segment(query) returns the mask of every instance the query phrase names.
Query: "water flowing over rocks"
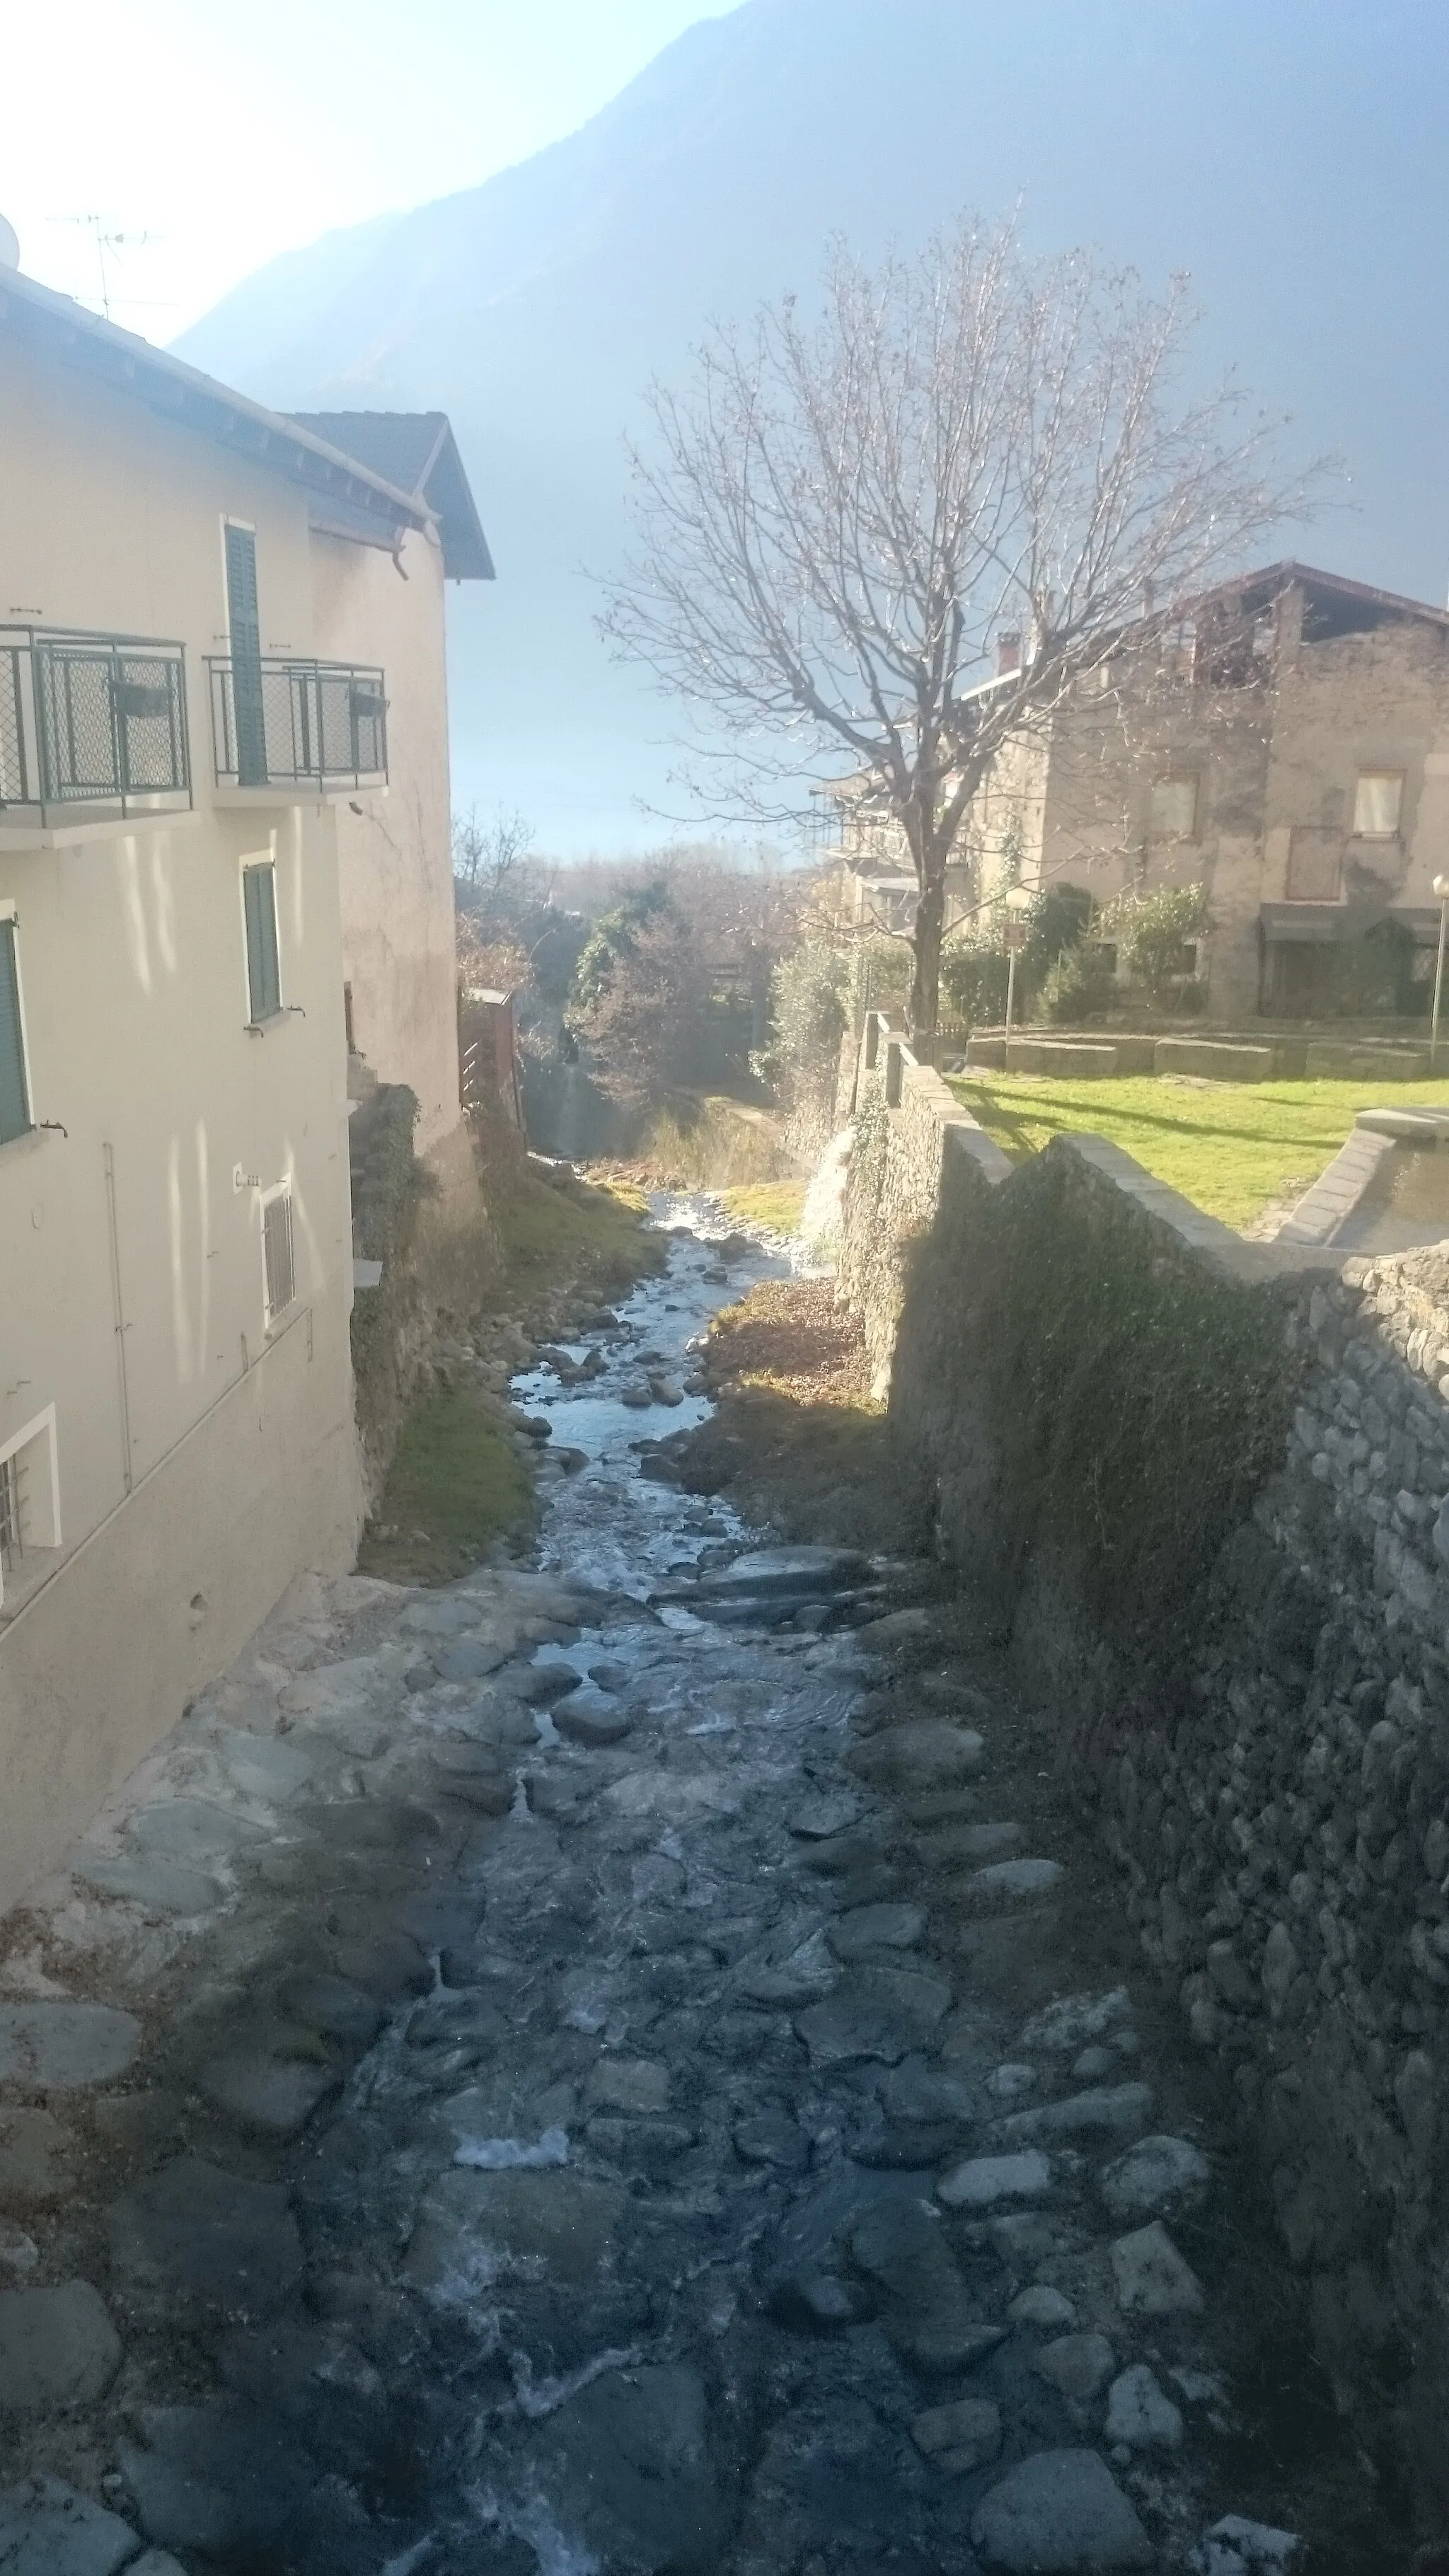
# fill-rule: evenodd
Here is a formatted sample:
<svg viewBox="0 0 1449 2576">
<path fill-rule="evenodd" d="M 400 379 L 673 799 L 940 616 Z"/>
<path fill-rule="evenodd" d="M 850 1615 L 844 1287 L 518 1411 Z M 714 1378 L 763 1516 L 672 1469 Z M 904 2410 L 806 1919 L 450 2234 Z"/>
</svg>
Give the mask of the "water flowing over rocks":
<svg viewBox="0 0 1449 2576">
<path fill-rule="evenodd" d="M 711 1245 L 679 1231 L 667 1275 L 634 1296 L 597 1367 L 565 1343 L 515 1389 L 555 1437 L 539 1446 L 547 1513 L 539 1568 L 499 1563 L 436 1595 L 363 1579 L 302 1582 L 12 1929 L 0 2023 L 0 2407 L 10 2472 L 0 2497 L 0 2569 L 21 2576 L 977 2576 L 984 2570 L 1286 2568 L 1293 2537 L 1237 2508 L 1292 2509 L 1270 2460 L 1212 2430 L 1230 2422 L 1211 2294 L 1166 2230 L 1214 2207 L 1222 2176 L 1126 1987 L 1085 1967 L 1070 1922 L 1079 1848 L 1045 1849 L 1037 1756 L 923 1570 L 836 1549 L 778 1545 L 644 1474 L 651 1407 L 701 1420 L 684 1353 L 719 1297 Z"/>
</svg>

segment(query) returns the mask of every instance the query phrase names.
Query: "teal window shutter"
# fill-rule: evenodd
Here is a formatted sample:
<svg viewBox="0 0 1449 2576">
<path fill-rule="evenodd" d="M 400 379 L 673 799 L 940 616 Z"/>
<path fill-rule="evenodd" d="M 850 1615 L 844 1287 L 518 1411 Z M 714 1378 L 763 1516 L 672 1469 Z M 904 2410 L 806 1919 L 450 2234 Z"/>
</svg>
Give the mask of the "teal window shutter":
<svg viewBox="0 0 1449 2576">
<path fill-rule="evenodd" d="M 13 920 L 0 921 L 0 1146 L 30 1131 L 33 1123 L 27 1086 L 20 1009 L 16 928 Z"/>
<path fill-rule="evenodd" d="M 270 864 L 244 869 L 243 883 L 250 1012 L 253 1025 L 276 1015 L 281 1008 L 275 891 L 275 868 Z"/>
</svg>

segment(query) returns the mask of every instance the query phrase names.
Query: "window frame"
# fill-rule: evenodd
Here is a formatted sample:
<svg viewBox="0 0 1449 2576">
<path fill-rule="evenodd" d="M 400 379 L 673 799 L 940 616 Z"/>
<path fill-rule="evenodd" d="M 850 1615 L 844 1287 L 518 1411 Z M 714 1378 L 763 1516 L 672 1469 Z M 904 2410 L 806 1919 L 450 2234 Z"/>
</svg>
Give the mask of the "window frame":
<svg viewBox="0 0 1449 2576">
<path fill-rule="evenodd" d="M 249 853 L 242 858 L 239 865 L 238 886 L 243 932 L 243 973 L 247 1015 L 245 1025 L 252 1034 L 264 1031 L 286 1013 L 281 972 L 280 911 L 275 850 L 267 854 Z M 258 1016 L 253 985 L 251 928 L 247 907 L 247 876 L 268 874 L 271 881 L 272 954 L 275 980 L 275 1007 Z"/>
<path fill-rule="evenodd" d="M 1197 843 L 1200 838 L 1202 806 L 1203 774 L 1201 768 L 1175 767 L 1162 772 L 1152 780 L 1149 790 L 1147 838 L 1155 847 Z M 1193 792 L 1191 824 L 1187 830 L 1160 831 L 1156 827 L 1154 816 L 1155 801 L 1159 788 L 1189 785 Z"/>
<path fill-rule="evenodd" d="M 49 1536 L 38 1533 L 31 1540 L 32 1549 L 57 1556 L 63 1546 L 55 1406 L 53 1402 L 0 1444 L 0 1465 L 6 1465 L 23 1452 L 43 1442 L 46 1477 L 45 1505 L 35 1516 L 49 1530 Z M 0 1564 L 0 1609 L 5 1603 L 4 1564 Z M 23 1587 L 27 1596 L 33 1587 L 28 1582 Z"/>
<path fill-rule="evenodd" d="M 18 909 L 12 901 L 0 901 L 0 945 L 6 933 L 13 975 L 16 1023 L 18 1032 L 22 1103 L 27 1123 L 10 1135 L 0 1136 L 0 1153 L 8 1146 L 21 1143 L 36 1134 L 35 1096 L 27 1026 L 23 972 L 20 953 Z"/>
<path fill-rule="evenodd" d="M 265 1331 L 269 1336 L 284 1321 L 297 1301 L 296 1247 L 292 1205 L 294 1194 L 291 1174 L 260 1193 L 259 1200 L 263 1314 Z M 287 1234 L 290 1292 L 285 1301 L 274 1308 L 271 1303 L 271 1283 L 268 1270 L 267 1245 L 267 1212 L 280 1201 L 285 1201 L 288 1208 Z"/>
<path fill-rule="evenodd" d="M 1405 769 L 1385 766 L 1356 768 L 1354 798 L 1350 838 L 1386 843 L 1401 839 L 1404 796 L 1407 782 Z M 1364 828 L 1359 821 L 1359 800 L 1364 787 L 1373 782 L 1394 781 L 1398 791 L 1393 825 L 1386 827 Z"/>
</svg>

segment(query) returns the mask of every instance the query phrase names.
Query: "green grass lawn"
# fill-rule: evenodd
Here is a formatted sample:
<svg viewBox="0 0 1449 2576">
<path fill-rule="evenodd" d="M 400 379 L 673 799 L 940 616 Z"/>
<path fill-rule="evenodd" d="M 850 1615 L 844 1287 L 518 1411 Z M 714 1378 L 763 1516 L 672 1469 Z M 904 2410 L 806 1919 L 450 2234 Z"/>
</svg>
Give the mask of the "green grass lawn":
<svg viewBox="0 0 1449 2576">
<path fill-rule="evenodd" d="M 718 1194 L 728 1213 L 739 1223 L 764 1225 L 788 1237 L 797 1232 L 808 1185 L 803 1178 L 724 1188 Z"/>
<path fill-rule="evenodd" d="M 1122 1147 L 1150 1173 L 1231 1226 L 1243 1228 L 1268 1204 L 1308 1185 L 1332 1158 L 1351 1130 L 1357 1109 L 1371 1105 L 1431 1104 L 1449 1108 L 1449 1081 L 1375 1085 L 1361 1081 L 1317 1080 L 1246 1085 L 1194 1082 L 1172 1077 L 1127 1077 L 1075 1082 L 989 1074 L 951 1079 L 952 1092 L 1013 1159 L 1022 1159 L 1062 1133 L 1093 1132 Z"/>
</svg>

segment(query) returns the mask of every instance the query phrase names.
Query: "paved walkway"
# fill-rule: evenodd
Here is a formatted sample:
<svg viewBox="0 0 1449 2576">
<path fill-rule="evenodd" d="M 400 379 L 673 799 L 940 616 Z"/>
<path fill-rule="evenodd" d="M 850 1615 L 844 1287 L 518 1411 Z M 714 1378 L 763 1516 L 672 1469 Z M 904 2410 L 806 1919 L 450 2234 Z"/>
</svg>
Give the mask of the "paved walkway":
<svg viewBox="0 0 1449 2576">
<path fill-rule="evenodd" d="M 0 2415 L 11 2482 L 0 2497 L 0 2569 L 14 2576 L 283 2576 L 684 2576 L 967 2576 L 972 2569 L 1163 2568 L 1230 2576 L 1297 2565 L 1284 2531 L 1230 2519 L 1210 2461 L 1232 2414 L 1212 2351 L 1212 2299 L 1173 2237 L 1216 2180 L 1193 2137 L 1166 2133 L 1127 1987 L 1074 1991 L 1060 1862 L 1025 1830 L 1035 1775 L 918 1594 L 920 1575 L 824 1551 L 755 1553 L 733 1519 L 641 1475 L 631 1446 L 705 1411 L 682 1387 L 689 1339 L 728 1292 L 715 1252 L 682 1235 L 670 1272 L 563 1357 L 523 1386 L 555 1428 L 543 1572 L 489 1571 L 438 1595 L 358 1579 L 300 1584 L 233 1674 L 203 1699 L 9 1934 L 0 2025 Z"/>
</svg>

